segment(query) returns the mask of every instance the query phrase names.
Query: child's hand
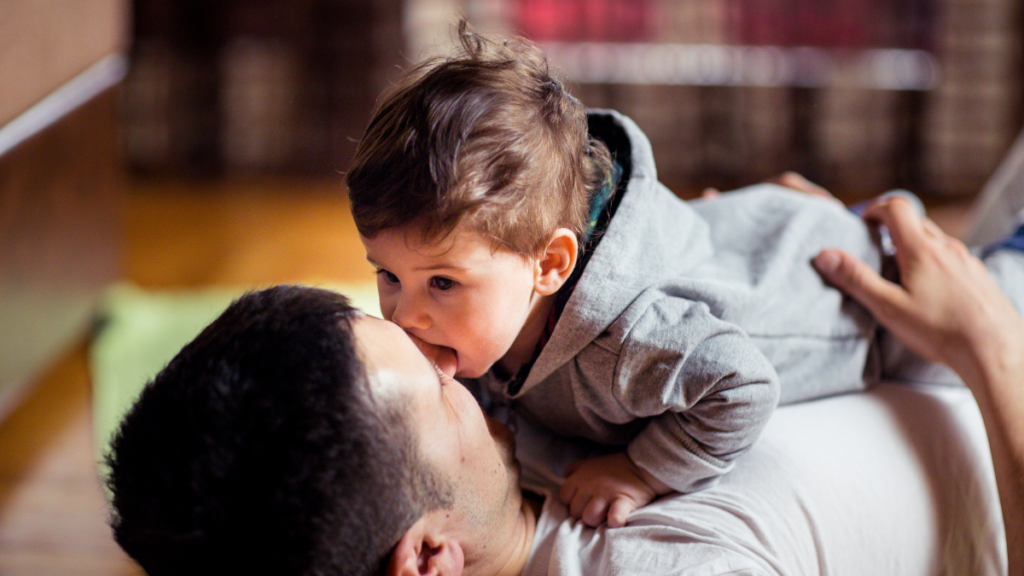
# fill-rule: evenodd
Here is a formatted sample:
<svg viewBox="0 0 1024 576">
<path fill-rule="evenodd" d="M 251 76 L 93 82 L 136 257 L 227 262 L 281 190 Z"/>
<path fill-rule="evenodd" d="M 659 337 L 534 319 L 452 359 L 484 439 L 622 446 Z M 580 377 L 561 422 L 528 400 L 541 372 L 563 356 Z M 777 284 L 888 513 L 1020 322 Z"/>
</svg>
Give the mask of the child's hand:
<svg viewBox="0 0 1024 576">
<path fill-rule="evenodd" d="M 585 524 L 595 527 L 607 520 L 609 527 L 621 527 L 625 525 L 627 516 L 634 510 L 652 501 L 655 497 L 673 491 L 668 486 L 635 465 L 625 452 L 578 461 L 570 465 L 567 470 L 567 478 L 563 484 L 560 493 L 560 500 L 567 505 L 572 516 L 582 519 Z"/>
</svg>

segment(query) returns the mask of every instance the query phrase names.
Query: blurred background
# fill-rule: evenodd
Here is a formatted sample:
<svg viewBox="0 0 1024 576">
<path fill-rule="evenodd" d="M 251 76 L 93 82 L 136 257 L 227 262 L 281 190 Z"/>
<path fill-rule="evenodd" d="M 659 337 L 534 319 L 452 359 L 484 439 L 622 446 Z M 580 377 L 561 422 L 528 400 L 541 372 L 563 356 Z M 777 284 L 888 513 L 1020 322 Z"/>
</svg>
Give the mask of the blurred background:
<svg viewBox="0 0 1024 576">
<path fill-rule="evenodd" d="M 136 0 L 133 15 L 132 68 L 126 81 L 124 124 L 129 163 L 136 169 L 160 172 L 229 172 L 241 170 L 320 172 L 343 170 L 375 96 L 398 67 L 450 46 L 452 19 L 464 13 L 480 32 L 522 35 L 542 43 L 554 64 L 567 72 L 577 94 L 588 106 L 617 108 L 634 118 L 650 136 L 664 180 L 672 189 L 742 185 L 785 169 L 795 169 L 833 189 L 868 195 L 896 185 L 938 195 L 968 195 L 981 187 L 1021 122 L 1021 9 L 1009 0 L 540 0 L 224 1 L 220 2 Z"/>
<path fill-rule="evenodd" d="M 98 458 L 91 436 L 90 344 L 111 285 L 127 283 L 151 291 L 257 286 L 286 281 L 365 282 L 371 278 L 344 199 L 342 177 L 377 96 L 402 67 L 451 46 L 452 24 L 463 14 L 480 33 L 526 36 L 538 42 L 570 79 L 571 91 L 588 106 L 616 108 L 634 118 L 651 139 L 661 180 L 683 198 L 695 197 L 704 187 L 735 188 L 787 170 L 797 170 L 850 203 L 898 187 L 918 192 L 947 231 L 959 233 L 972 202 L 1017 136 L 1024 118 L 1024 9 L 1014 0 L 0 0 L 0 425 L 0 574 L 133 574 L 138 570 L 118 552 L 104 524 L 106 512 L 93 465 Z"/>
</svg>

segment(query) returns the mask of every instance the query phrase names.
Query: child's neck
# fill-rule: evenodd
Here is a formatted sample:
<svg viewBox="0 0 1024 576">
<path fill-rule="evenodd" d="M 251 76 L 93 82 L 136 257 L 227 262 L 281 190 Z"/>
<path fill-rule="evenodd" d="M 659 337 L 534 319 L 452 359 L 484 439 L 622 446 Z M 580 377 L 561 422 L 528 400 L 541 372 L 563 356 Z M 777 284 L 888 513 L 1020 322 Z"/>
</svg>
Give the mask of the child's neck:
<svg viewBox="0 0 1024 576">
<path fill-rule="evenodd" d="M 509 350 L 495 365 L 499 372 L 511 376 L 515 376 L 523 365 L 533 360 L 537 346 L 544 332 L 551 310 L 554 305 L 556 297 L 555 295 L 540 296 L 535 294 L 530 311 L 524 324 Z"/>
</svg>

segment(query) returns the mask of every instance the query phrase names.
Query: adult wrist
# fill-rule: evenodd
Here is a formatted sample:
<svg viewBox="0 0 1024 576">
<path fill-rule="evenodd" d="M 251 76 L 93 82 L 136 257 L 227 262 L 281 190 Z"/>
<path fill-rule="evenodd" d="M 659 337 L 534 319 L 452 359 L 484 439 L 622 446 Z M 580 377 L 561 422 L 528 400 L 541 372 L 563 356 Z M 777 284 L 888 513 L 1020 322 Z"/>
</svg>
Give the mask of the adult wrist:
<svg viewBox="0 0 1024 576">
<path fill-rule="evenodd" d="M 991 339 L 977 339 L 969 356 L 970 360 L 962 366 L 952 366 L 972 391 L 978 400 L 987 402 L 993 396 L 993 390 L 1008 387 L 1024 387 L 1022 380 L 1024 376 L 1024 323 L 1017 323 L 1012 329 L 1002 330 L 991 334 Z"/>
</svg>

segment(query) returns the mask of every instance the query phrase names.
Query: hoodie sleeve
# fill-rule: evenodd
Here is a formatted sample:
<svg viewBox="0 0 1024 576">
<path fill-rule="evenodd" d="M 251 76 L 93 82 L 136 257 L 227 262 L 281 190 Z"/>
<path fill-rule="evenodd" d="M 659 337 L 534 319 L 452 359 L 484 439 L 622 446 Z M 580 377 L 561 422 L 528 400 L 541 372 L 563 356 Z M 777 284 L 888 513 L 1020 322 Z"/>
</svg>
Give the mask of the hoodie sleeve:
<svg viewBox="0 0 1024 576">
<path fill-rule="evenodd" d="M 713 316 L 705 303 L 667 296 L 652 303 L 636 321 L 625 336 L 616 368 L 612 393 L 625 411 L 649 422 L 628 445 L 628 454 L 636 464 L 679 492 L 692 492 L 708 487 L 731 468 L 731 462 L 756 440 L 775 408 L 779 397 L 779 378 L 771 364 L 739 327 Z"/>
</svg>

